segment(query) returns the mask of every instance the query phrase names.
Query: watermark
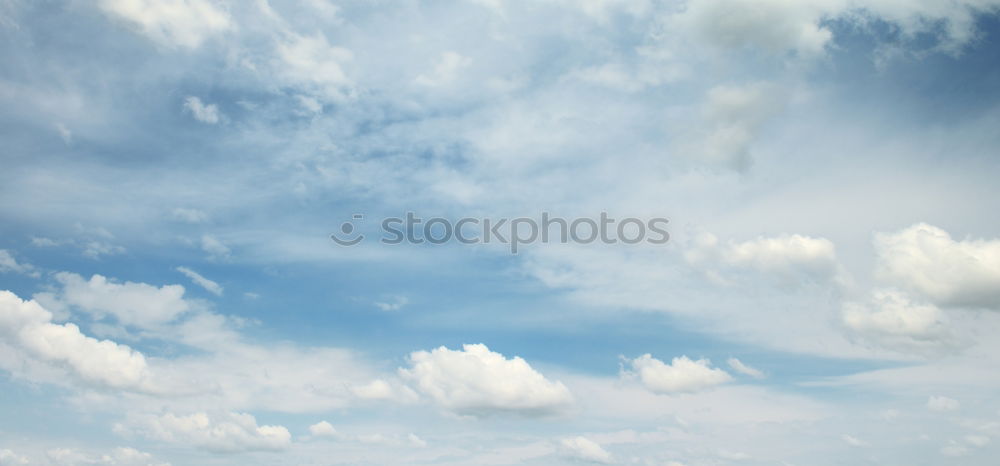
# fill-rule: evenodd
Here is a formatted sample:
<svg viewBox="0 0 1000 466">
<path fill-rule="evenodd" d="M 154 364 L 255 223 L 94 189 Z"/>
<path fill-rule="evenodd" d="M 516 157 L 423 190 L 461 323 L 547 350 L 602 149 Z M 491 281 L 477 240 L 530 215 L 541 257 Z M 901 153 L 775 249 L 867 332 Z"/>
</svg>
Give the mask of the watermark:
<svg viewBox="0 0 1000 466">
<path fill-rule="evenodd" d="M 410 244 L 428 244 L 439 245 L 454 241 L 465 245 L 498 243 L 508 245 L 511 254 L 517 254 L 523 246 L 536 243 L 587 244 L 599 242 L 606 244 L 666 244 L 671 237 L 665 228 L 668 223 L 668 219 L 658 217 L 643 219 L 632 217 L 616 219 L 603 212 L 596 218 L 584 217 L 568 219 L 543 212 L 537 219 L 532 217 L 500 218 L 483 218 L 465 217 L 454 220 L 441 217 L 433 217 L 425 220 L 408 211 L 403 217 L 385 217 L 378 222 L 381 232 L 380 242 L 387 245 Z M 364 214 L 354 214 L 351 220 L 343 223 L 338 231 L 329 236 L 335 243 L 342 246 L 354 246 L 367 239 L 358 226 L 366 220 Z"/>
</svg>

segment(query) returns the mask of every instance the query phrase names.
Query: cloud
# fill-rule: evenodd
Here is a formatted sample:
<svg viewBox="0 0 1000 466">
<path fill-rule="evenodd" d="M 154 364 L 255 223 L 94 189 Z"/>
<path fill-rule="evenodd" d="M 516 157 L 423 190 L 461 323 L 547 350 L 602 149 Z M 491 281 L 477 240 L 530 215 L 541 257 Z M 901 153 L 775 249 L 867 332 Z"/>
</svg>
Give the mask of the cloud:
<svg viewBox="0 0 1000 466">
<path fill-rule="evenodd" d="M 795 52 L 803 56 L 815 56 L 821 54 L 834 35 L 830 30 L 819 24 L 823 14 L 839 2 L 827 1 L 799 1 L 777 0 L 748 1 L 704 0 L 692 0 L 687 3 L 685 10 L 672 20 L 686 28 L 708 43 L 714 46 L 735 49 L 746 47 L 754 47 L 773 53 Z"/>
<path fill-rule="evenodd" d="M 739 171 L 746 171 L 752 164 L 751 147 L 765 123 L 766 123 L 785 109 L 787 98 L 786 91 L 772 83 L 759 82 L 739 85 L 719 85 L 708 90 L 701 109 L 702 117 L 701 124 L 687 143 L 679 148 L 681 153 L 692 154 L 708 165 L 727 167 Z"/>
<path fill-rule="evenodd" d="M 219 259 L 223 259 L 228 258 L 231 253 L 231 249 L 222 242 L 222 241 L 211 235 L 203 235 L 201 239 L 201 246 L 202 250 L 208 253 L 212 258 Z"/>
<path fill-rule="evenodd" d="M 196 120 L 208 124 L 217 124 L 220 120 L 220 113 L 217 106 L 214 104 L 204 104 L 198 97 L 192 96 L 185 97 L 184 108 L 189 111 Z"/>
<path fill-rule="evenodd" d="M 727 363 L 733 370 L 737 372 L 754 378 L 761 379 L 765 377 L 765 374 L 761 371 L 752 367 L 746 365 L 737 358 L 728 358 Z"/>
<path fill-rule="evenodd" d="M 935 348 L 948 344 L 952 336 L 948 318 L 940 309 L 931 304 L 914 303 L 906 294 L 892 289 L 873 291 L 869 303 L 847 302 L 842 307 L 842 321 L 847 327 L 863 337 L 885 346 L 906 349 Z"/>
<path fill-rule="evenodd" d="M 588 462 L 603 464 L 609 464 L 613 463 L 612 455 L 608 452 L 599 444 L 582 436 L 562 439 L 560 443 L 565 455 L 571 458 Z"/>
<path fill-rule="evenodd" d="M 484 344 L 465 344 L 462 350 L 450 350 L 443 346 L 431 351 L 416 351 L 410 354 L 411 368 L 399 370 L 401 376 L 415 384 L 416 389 L 443 407 L 457 413 L 480 416 L 500 412 L 506 412 L 530 415 L 551 414 L 562 410 L 572 403 L 573 399 L 568 389 L 560 382 L 550 381 L 519 357 L 508 359 L 501 354 L 491 351 Z"/>
<path fill-rule="evenodd" d="M 869 443 L 847 434 L 842 434 L 841 439 L 846 443 L 854 447 L 865 447 L 869 446 Z"/>
<path fill-rule="evenodd" d="M 373 303 L 376 307 L 382 311 L 386 311 L 386 312 L 399 310 L 406 306 L 409 302 L 408 298 L 404 296 L 395 296 L 390 299 L 382 301 L 377 301 Z"/>
<path fill-rule="evenodd" d="M 138 27 L 141 33 L 164 45 L 192 48 L 198 47 L 202 42 L 211 36 L 227 30 L 234 26 L 228 13 L 210 1 L 202 0 L 101 0 L 100 7 L 106 12 L 123 19 Z"/>
<path fill-rule="evenodd" d="M 142 283 L 127 282 L 119 283 L 100 275 L 93 275 L 88 281 L 79 275 L 67 272 L 60 272 L 54 275 L 62 288 L 53 293 L 40 293 L 34 296 L 46 304 L 62 308 L 68 306 L 82 310 L 99 319 L 109 315 L 114 317 L 119 323 L 143 328 L 153 328 L 172 321 L 192 309 L 191 304 L 183 297 L 185 290 L 182 285 L 166 285 L 159 287 Z"/>
<path fill-rule="evenodd" d="M 711 367 L 710 361 L 706 359 L 701 359 L 694 361 L 685 356 L 675 357 L 670 364 L 666 364 L 647 353 L 630 361 L 633 372 L 625 372 L 627 376 L 637 375 L 647 389 L 660 394 L 689 393 L 701 391 L 727 382 L 731 380 L 731 376 L 723 370 Z"/>
<path fill-rule="evenodd" d="M 131 466 L 170 466 L 169 463 L 157 461 L 151 454 L 128 447 L 116 447 L 108 453 L 102 453 L 85 452 L 70 448 L 52 448 L 46 451 L 46 457 L 52 464 L 69 466 L 88 465 Z M 0 464 L 6 464 L 1 461 Z"/>
<path fill-rule="evenodd" d="M 195 224 L 203 223 L 208 220 L 208 216 L 203 210 L 188 208 L 174 208 L 171 212 L 174 219 L 188 223 Z"/>
<path fill-rule="evenodd" d="M 370 399 L 374 400 L 381 399 L 392 399 L 397 393 L 389 383 L 381 379 L 377 379 L 366 384 L 354 387 L 350 390 L 358 397 L 364 399 Z"/>
<path fill-rule="evenodd" d="M 327 421 L 321 421 L 315 424 L 310 425 L 308 429 L 311 435 L 315 437 L 336 437 L 338 434 L 337 430 Z"/>
<path fill-rule="evenodd" d="M 86 381 L 113 388 L 140 390 L 149 389 L 149 370 L 144 356 L 128 347 L 108 340 L 99 340 L 83 335 L 77 326 L 71 323 L 61 324 L 52 323 L 52 314 L 34 301 L 24 301 L 9 291 L 0 291 L 0 332 L 4 337 L 2 346 L 9 345 L 33 360 L 52 366 L 64 368 L 74 375 Z M 6 370 L 15 370 L 12 366 Z"/>
<path fill-rule="evenodd" d="M 40 277 L 40 272 L 36 270 L 33 265 L 26 263 L 19 263 L 8 250 L 0 249 L 0 273 L 8 273 L 12 272 L 27 275 L 36 278 Z"/>
<path fill-rule="evenodd" d="M 721 248 L 722 261 L 730 266 L 748 268 L 762 272 L 787 277 L 811 276 L 817 278 L 830 278 L 836 273 L 837 265 L 834 243 L 824 238 L 813 238 L 795 234 L 772 237 L 760 237 L 756 239 L 738 243 L 731 243 Z"/>
<path fill-rule="evenodd" d="M 1000 239 L 954 241 L 946 231 L 928 224 L 920 223 L 895 233 L 880 233 L 875 236 L 875 247 L 878 258 L 877 275 L 881 278 L 908 290 L 923 295 L 938 305 L 947 306 L 985 308 L 1000 310 Z"/>
<path fill-rule="evenodd" d="M 948 412 L 958 410 L 960 407 L 960 401 L 944 396 L 932 396 L 928 398 L 926 405 L 929 410 L 939 412 Z"/>
<path fill-rule="evenodd" d="M 0 449 L 0 466 L 5 466 L 26 465 L 31 463 L 26 456 L 19 455 L 12 451 L 8 449 Z"/>
<path fill-rule="evenodd" d="M 222 296 L 224 288 L 214 281 L 208 279 L 191 269 L 186 267 L 181 266 L 176 268 L 176 270 L 191 279 L 192 281 L 206 290 L 217 296 Z"/>
<path fill-rule="evenodd" d="M 353 54 L 347 48 L 331 46 L 321 31 L 312 36 L 307 36 L 290 33 L 278 43 L 276 67 L 284 80 L 293 86 L 312 93 L 324 101 L 340 102 L 350 97 L 353 92 L 353 83 L 342 66 L 353 59 Z"/>
<path fill-rule="evenodd" d="M 472 60 L 453 51 L 447 51 L 442 53 L 432 73 L 418 75 L 415 81 L 419 84 L 431 87 L 446 85 L 454 81 L 461 69 L 467 67 L 471 64 Z"/>
<path fill-rule="evenodd" d="M 192 414 L 179 416 L 173 413 L 156 416 L 145 417 L 132 426 L 119 425 L 116 430 L 121 431 L 138 433 L 151 439 L 183 445 L 188 445 L 214 452 L 227 453 L 254 451 L 278 451 L 287 449 L 291 444 L 291 436 L 287 428 L 279 425 L 258 425 L 254 416 L 244 413 L 214 413 L 197 412 Z"/>
</svg>

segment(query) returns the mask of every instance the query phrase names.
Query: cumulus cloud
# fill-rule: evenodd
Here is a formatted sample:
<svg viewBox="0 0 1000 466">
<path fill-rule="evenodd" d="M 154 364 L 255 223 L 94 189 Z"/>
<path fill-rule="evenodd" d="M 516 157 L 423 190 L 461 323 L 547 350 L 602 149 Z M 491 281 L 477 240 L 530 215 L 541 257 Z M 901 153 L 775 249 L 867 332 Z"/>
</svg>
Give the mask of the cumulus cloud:
<svg viewBox="0 0 1000 466">
<path fill-rule="evenodd" d="M 561 439 L 560 444 L 565 455 L 571 458 L 587 462 L 603 464 L 609 464 L 613 463 L 613 456 L 599 444 L 583 436 Z"/>
<path fill-rule="evenodd" d="M 170 466 L 170 464 L 156 460 L 152 454 L 128 447 L 117 447 L 107 453 L 102 454 L 82 451 L 69 448 L 53 448 L 46 451 L 46 457 L 52 464 L 72 466 L 83 465 L 134 466 Z M 1 461 L 0 464 L 6 464 Z"/>
<path fill-rule="evenodd" d="M 196 284 L 215 295 L 220 297 L 223 293 L 223 287 L 216 282 L 206 278 L 192 269 L 182 266 L 175 269 L 189 278 Z"/>
<path fill-rule="evenodd" d="M 7 273 L 12 272 L 31 276 L 36 278 L 40 276 L 40 272 L 37 271 L 33 265 L 17 261 L 10 252 L 4 249 L 0 249 L 0 273 Z"/>
<path fill-rule="evenodd" d="M 4 336 L 2 346 L 10 345 L 16 351 L 35 361 L 55 367 L 62 367 L 85 381 L 104 386 L 123 389 L 144 390 L 150 388 L 148 367 L 144 356 L 128 347 L 108 340 L 98 340 L 84 335 L 77 326 L 71 323 L 61 324 L 52 324 L 52 314 L 34 301 L 24 301 L 10 291 L 0 291 L 0 335 Z M 16 360 L 1 358 L 0 362 L 18 364 Z M 9 371 L 15 367 L 7 367 Z"/>
<path fill-rule="evenodd" d="M 722 243 L 713 234 L 703 233 L 696 238 L 693 248 L 686 253 L 687 260 L 693 264 L 709 266 L 723 266 L 738 269 L 745 269 L 760 272 L 786 280 L 797 280 L 810 279 L 818 281 L 827 280 L 835 277 L 839 269 L 834 244 L 825 238 L 814 238 L 797 234 L 762 237 L 747 241 Z"/>
<path fill-rule="evenodd" d="M 101 0 L 100 7 L 107 13 L 123 19 L 136 26 L 141 33 L 158 42 L 165 45 L 193 48 L 198 46 L 208 37 L 234 27 L 231 18 L 225 10 L 213 2 L 204 0 Z"/>
<path fill-rule="evenodd" d="M 877 290 L 872 293 L 869 303 L 848 302 L 844 304 L 841 315 L 843 322 L 847 327 L 860 335 L 884 346 L 901 348 L 932 348 L 947 344 L 951 336 L 950 326 L 946 315 L 933 304 L 915 303 L 905 294 L 896 290 Z"/>
<path fill-rule="evenodd" d="M 928 224 L 920 223 L 895 233 L 883 233 L 875 235 L 875 246 L 878 257 L 877 273 L 879 277 L 905 289 L 921 294 L 941 306 L 952 306 L 986 308 L 1000 310 L 1000 239 L 955 241 L 946 231 Z"/>
<path fill-rule="evenodd" d="M 765 377 L 765 374 L 761 371 L 745 364 L 736 358 L 728 358 L 727 363 L 732 369 L 738 373 L 746 375 L 755 378 L 760 379 Z"/>
<path fill-rule="evenodd" d="M 402 376 L 413 383 L 418 391 L 445 408 L 461 414 L 484 415 L 499 412 L 509 412 L 531 415 L 548 414 L 560 411 L 573 401 L 570 391 L 560 382 L 549 381 L 520 357 L 509 359 L 481 344 L 465 344 L 462 350 L 451 350 L 443 346 L 431 351 L 416 351 L 410 354 L 410 368 L 398 370 Z"/>
<path fill-rule="evenodd" d="M 325 421 L 321 421 L 317 423 L 312 425 L 308 428 L 311 435 L 315 437 L 334 437 L 338 435 L 337 431 L 329 422 Z"/>
<path fill-rule="evenodd" d="M 282 76 L 288 83 L 311 93 L 325 101 L 341 101 L 351 96 L 353 83 L 344 69 L 344 65 L 354 59 L 351 51 L 345 48 L 330 45 L 325 36 L 321 32 L 311 36 L 289 34 L 278 43 L 277 66 Z"/>
<path fill-rule="evenodd" d="M 54 275 L 62 288 L 53 293 L 39 293 L 34 297 L 47 305 L 57 306 L 59 308 L 70 307 L 82 310 L 99 319 L 111 315 L 120 323 L 143 328 L 152 328 L 170 322 L 191 309 L 191 304 L 183 298 L 185 290 L 182 285 L 166 285 L 159 287 L 143 283 L 126 282 L 120 283 L 100 275 L 94 275 L 88 280 L 74 273 L 61 272 Z"/>
<path fill-rule="evenodd" d="M 928 398 L 926 405 L 929 410 L 939 412 L 946 412 L 958 410 L 960 406 L 960 401 L 944 396 L 932 396 Z"/>
<path fill-rule="evenodd" d="M 214 104 L 204 104 L 199 97 L 192 96 L 185 97 L 184 108 L 191 113 L 194 118 L 199 121 L 208 124 L 217 124 L 220 120 L 220 113 L 217 106 Z"/>
<path fill-rule="evenodd" d="M 731 376 L 723 370 L 711 367 L 710 361 L 706 359 L 692 360 L 686 356 L 674 357 L 670 365 L 654 358 L 649 354 L 645 354 L 630 361 L 632 372 L 626 372 L 625 375 L 632 376 L 636 375 L 646 388 L 656 393 L 665 394 L 697 392 L 706 389 L 731 381 Z"/>
<path fill-rule="evenodd" d="M 213 413 L 197 412 L 189 415 L 179 415 L 168 413 L 161 416 L 151 416 L 141 419 L 132 426 L 117 425 L 117 431 L 135 432 L 155 440 L 198 447 L 212 452 L 227 453 L 254 451 L 267 451 L 284 450 L 291 445 L 291 436 L 287 428 L 279 425 L 258 425 L 254 416 L 244 413 Z"/>
</svg>

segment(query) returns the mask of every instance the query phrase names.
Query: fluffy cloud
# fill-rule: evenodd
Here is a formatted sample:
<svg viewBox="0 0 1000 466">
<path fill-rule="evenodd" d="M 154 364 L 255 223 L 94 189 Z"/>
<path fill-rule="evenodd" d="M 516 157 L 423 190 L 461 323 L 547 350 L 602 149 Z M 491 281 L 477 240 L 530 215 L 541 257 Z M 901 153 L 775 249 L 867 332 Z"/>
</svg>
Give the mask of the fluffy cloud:
<svg viewBox="0 0 1000 466">
<path fill-rule="evenodd" d="M 895 290 L 876 290 L 868 303 L 849 302 L 844 304 L 842 311 L 843 322 L 848 328 L 869 339 L 885 346 L 902 348 L 933 348 L 948 343 L 951 333 L 947 317 L 940 309 L 933 305 L 914 303 L 905 294 Z"/>
<path fill-rule="evenodd" d="M 338 432 L 329 422 L 325 421 L 321 421 L 317 423 L 309 426 L 309 431 L 312 436 L 317 437 L 333 437 L 337 436 Z"/>
<path fill-rule="evenodd" d="M 51 322 L 52 314 L 33 301 L 24 301 L 9 291 L 0 291 L 0 333 L 5 337 L 2 346 L 10 345 L 18 352 L 33 360 L 56 367 L 64 367 L 71 373 L 88 382 L 115 388 L 140 390 L 149 388 L 149 373 L 144 356 L 128 347 L 108 340 L 99 340 L 83 335 L 77 326 L 71 323 L 55 324 Z M 0 361 L 17 366 L 18 362 L 3 357 Z M 15 370 L 14 366 L 5 368 L 9 370 Z"/>
<path fill-rule="evenodd" d="M 126 282 L 118 283 L 100 275 L 94 275 L 88 280 L 76 274 L 61 271 L 54 276 L 63 288 L 54 293 L 39 293 L 36 298 L 45 304 L 62 308 L 68 306 L 85 311 L 97 318 L 102 318 L 109 315 L 114 317 L 119 323 L 144 328 L 152 328 L 172 321 L 192 308 L 191 304 L 183 298 L 185 290 L 182 285 L 167 285 L 157 287 L 143 283 Z"/>
<path fill-rule="evenodd" d="M 572 458 L 588 462 L 603 464 L 611 464 L 613 461 L 612 455 L 608 452 L 599 444 L 583 436 L 562 439 L 560 443 L 565 455 Z"/>
<path fill-rule="evenodd" d="M 208 124 L 217 124 L 220 120 L 220 113 L 217 106 L 214 104 L 204 104 L 199 97 L 192 96 L 185 97 L 184 108 L 191 113 L 194 118 L 199 121 Z"/>
<path fill-rule="evenodd" d="M 322 32 L 311 36 L 290 34 L 279 42 L 276 68 L 280 70 L 283 79 L 293 86 L 301 87 L 326 101 L 341 101 L 352 95 L 352 82 L 342 66 L 353 59 L 351 51 L 342 47 L 331 46 Z"/>
<path fill-rule="evenodd" d="M 151 454 L 128 447 L 116 447 L 110 453 L 100 454 L 89 453 L 68 448 L 54 448 L 46 451 L 46 457 L 53 464 L 70 466 L 83 465 L 134 466 L 170 466 L 169 463 L 157 461 Z M 6 464 L 1 461 L 0 464 Z"/>
<path fill-rule="evenodd" d="M 691 360 L 686 356 L 674 357 L 670 365 L 654 358 L 648 353 L 630 361 L 633 372 L 624 375 L 637 375 L 640 381 L 651 391 L 663 394 L 696 392 L 731 381 L 731 376 L 723 370 L 711 367 L 711 362 L 705 359 Z"/>
<path fill-rule="evenodd" d="M 939 305 L 987 308 L 1000 310 L 1000 240 L 974 240 L 954 241 L 946 231 L 933 226 L 921 223 L 895 233 L 876 234 L 875 243 L 878 260 L 877 272 L 880 277 L 904 288 L 921 294 Z"/>
<path fill-rule="evenodd" d="M 443 346 L 431 351 L 417 351 L 410 354 L 411 368 L 398 370 L 404 378 L 413 382 L 419 391 L 447 409 L 463 414 L 482 415 L 498 412 L 512 412 L 531 415 L 546 414 L 557 412 L 571 403 L 573 399 L 568 389 L 560 382 L 550 381 L 519 357 L 508 359 L 501 354 L 491 351 L 484 344 L 467 344 L 460 350 L 450 350 Z"/>
<path fill-rule="evenodd" d="M 184 416 L 179 416 L 172 413 L 144 418 L 131 427 L 119 425 L 116 430 L 124 432 L 136 432 L 154 440 L 193 446 L 215 452 L 233 452 L 283 450 L 291 445 L 291 435 L 285 427 L 278 425 L 258 425 L 255 418 L 250 414 L 240 413 L 220 413 L 211 415 L 204 412 L 198 412 Z"/>
<path fill-rule="evenodd" d="M 190 48 L 197 47 L 208 37 L 233 27 L 232 21 L 227 12 L 212 2 L 204 0 L 101 0 L 100 7 L 106 12 L 123 19 L 137 26 L 142 33 L 154 40 L 165 45 L 175 45 Z"/>
<path fill-rule="evenodd" d="M 175 269 L 189 278 L 196 284 L 215 295 L 220 297 L 223 293 L 223 287 L 216 282 L 208 279 L 195 271 L 189 268 L 181 266 Z"/>
<path fill-rule="evenodd" d="M 796 234 L 771 237 L 760 237 L 749 241 L 721 243 L 714 235 L 703 233 L 696 238 L 694 246 L 686 255 L 687 260 L 695 265 L 714 266 L 724 266 L 737 269 L 744 269 L 760 272 L 786 280 L 801 280 L 806 277 L 815 280 L 827 280 L 836 276 L 839 270 L 834 244 L 825 238 L 814 238 Z"/>
</svg>

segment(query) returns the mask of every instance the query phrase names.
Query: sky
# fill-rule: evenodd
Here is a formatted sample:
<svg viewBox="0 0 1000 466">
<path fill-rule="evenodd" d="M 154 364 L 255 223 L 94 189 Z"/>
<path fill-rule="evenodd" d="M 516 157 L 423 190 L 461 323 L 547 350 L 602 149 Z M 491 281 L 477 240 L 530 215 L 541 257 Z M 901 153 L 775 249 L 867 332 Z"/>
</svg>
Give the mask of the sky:
<svg viewBox="0 0 1000 466">
<path fill-rule="evenodd" d="M 0 465 L 809 465 L 993 465 L 1000 452 L 1000 124 L 1000 0 L 458 0 L 452 1 L 0 0 Z M 512 253 L 509 243 L 384 244 L 381 221 L 410 213 L 423 219 L 538 219 L 543 213 L 565 219 L 665 219 L 666 243 L 530 242 Z M 344 235 L 364 240 L 346 247 L 330 239 Z"/>
</svg>

